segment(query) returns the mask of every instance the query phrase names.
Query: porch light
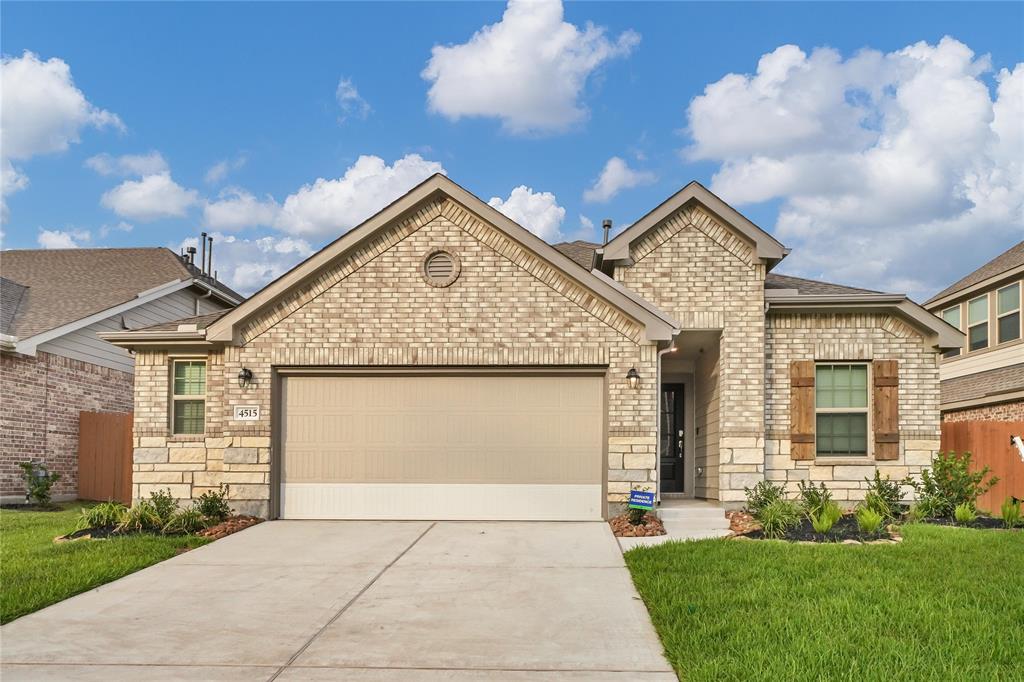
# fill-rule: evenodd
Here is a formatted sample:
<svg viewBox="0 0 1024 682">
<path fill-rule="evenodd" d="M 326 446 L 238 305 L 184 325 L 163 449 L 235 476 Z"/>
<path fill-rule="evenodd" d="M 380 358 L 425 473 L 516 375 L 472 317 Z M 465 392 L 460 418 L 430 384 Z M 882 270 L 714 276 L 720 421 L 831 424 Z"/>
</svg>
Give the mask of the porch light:
<svg viewBox="0 0 1024 682">
<path fill-rule="evenodd" d="M 637 389 L 639 385 L 640 380 L 640 376 L 638 372 L 634 366 L 627 373 L 626 378 L 627 384 L 630 389 Z"/>
<path fill-rule="evenodd" d="M 251 384 L 253 378 L 253 374 L 251 370 L 247 368 L 242 368 L 239 372 L 237 377 L 239 388 L 245 388 Z"/>
</svg>

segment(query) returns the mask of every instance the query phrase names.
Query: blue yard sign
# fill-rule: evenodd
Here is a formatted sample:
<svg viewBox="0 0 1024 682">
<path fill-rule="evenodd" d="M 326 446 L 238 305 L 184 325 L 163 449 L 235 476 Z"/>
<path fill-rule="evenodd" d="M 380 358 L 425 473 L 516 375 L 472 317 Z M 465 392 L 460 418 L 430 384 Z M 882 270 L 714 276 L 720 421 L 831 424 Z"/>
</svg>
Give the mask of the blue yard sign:
<svg viewBox="0 0 1024 682">
<path fill-rule="evenodd" d="M 653 510 L 655 499 L 655 493 L 651 492 L 634 490 L 630 492 L 628 507 L 634 509 L 640 509 L 649 511 Z"/>
</svg>

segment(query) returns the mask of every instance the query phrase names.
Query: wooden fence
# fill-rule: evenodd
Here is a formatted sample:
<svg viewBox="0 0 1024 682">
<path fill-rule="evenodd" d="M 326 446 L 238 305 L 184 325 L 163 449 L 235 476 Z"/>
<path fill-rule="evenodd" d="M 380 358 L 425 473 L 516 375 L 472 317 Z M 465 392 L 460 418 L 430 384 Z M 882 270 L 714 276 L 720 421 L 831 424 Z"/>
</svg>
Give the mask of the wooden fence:
<svg viewBox="0 0 1024 682">
<path fill-rule="evenodd" d="M 1000 480 L 991 490 L 979 498 L 977 505 L 979 509 L 998 514 L 1001 505 L 1008 496 L 1024 500 L 1024 463 L 1019 452 L 1010 442 L 1011 435 L 1024 436 L 1024 422 L 974 421 L 959 422 L 943 422 L 941 436 L 941 450 L 972 453 L 972 469 L 977 470 L 987 465 Z"/>
<path fill-rule="evenodd" d="M 124 413 L 81 412 L 79 426 L 78 476 L 78 497 L 87 500 L 115 500 L 130 505 L 132 496 L 132 480 L 133 446 L 132 439 L 133 413 Z"/>
</svg>

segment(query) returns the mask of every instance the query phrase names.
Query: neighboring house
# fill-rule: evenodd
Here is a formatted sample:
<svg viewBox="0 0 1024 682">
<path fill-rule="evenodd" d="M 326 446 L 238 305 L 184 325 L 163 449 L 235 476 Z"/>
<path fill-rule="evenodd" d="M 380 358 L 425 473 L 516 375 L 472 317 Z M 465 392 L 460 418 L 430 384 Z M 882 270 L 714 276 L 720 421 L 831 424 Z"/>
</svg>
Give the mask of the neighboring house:
<svg viewBox="0 0 1024 682">
<path fill-rule="evenodd" d="M 165 248 L 114 248 L 110 249 L 8 250 L 0 252 L 0 376 L 0 496 L 6 500 L 25 499 L 18 462 L 38 460 L 63 476 L 53 490 L 57 498 L 73 498 L 77 490 L 78 419 L 80 411 L 128 412 L 133 409 L 134 357 L 128 352 L 98 338 L 98 332 L 138 328 L 177 318 L 221 310 L 237 305 L 244 298 Z"/>
<path fill-rule="evenodd" d="M 104 338 L 137 352 L 135 496 L 166 486 L 184 500 L 227 482 L 235 509 L 284 518 L 465 519 L 598 519 L 619 509 L 633 488 L 739 504 L 747 487 L 762 480 L 826 482 L 841 502 L 863 498 L 865 481 L 876 469 L 897 478 L 922 471 L 939 447 L 938 353 L 962 346 L 963 335 L 906 298 L 769 273 L 789 250 L 697 183 L 690 184 L 602 247 L 579 242 L 552 247 L 444 176 L 435 175 L 232 310 L 141 330 L 107 333 Z"/>
<path fill-rule="evenodd" d="M 980 268 L 937 294 L 925 303 L 926 308 L 967 334 L 967 340 L 963 349 L 952 349 L 945 353 L 940 365 L 942 419 L 947 422 L 972 421 L 1024 421 L 1024 335 L 1022 331 L 1022 291 L 1024 287 L 1024 240 Z"/>
</svg>

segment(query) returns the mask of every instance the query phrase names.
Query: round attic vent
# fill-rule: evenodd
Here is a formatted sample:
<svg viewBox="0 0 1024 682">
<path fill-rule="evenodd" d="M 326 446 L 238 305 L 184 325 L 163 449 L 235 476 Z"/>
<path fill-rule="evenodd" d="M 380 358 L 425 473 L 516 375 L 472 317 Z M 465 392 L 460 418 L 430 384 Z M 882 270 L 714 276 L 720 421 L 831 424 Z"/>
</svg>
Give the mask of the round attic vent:
<svg viewBox="0 0 1024 682">
<path fill-rule="evenodd" d="M 459 258 L 453 253 L 445 249 L 432 249 L 423 259 L 423 278 L 429 285 L 437 287 L 446 287 L 455 282 L 459 275 L 461 268 Z"/>
</svg>

